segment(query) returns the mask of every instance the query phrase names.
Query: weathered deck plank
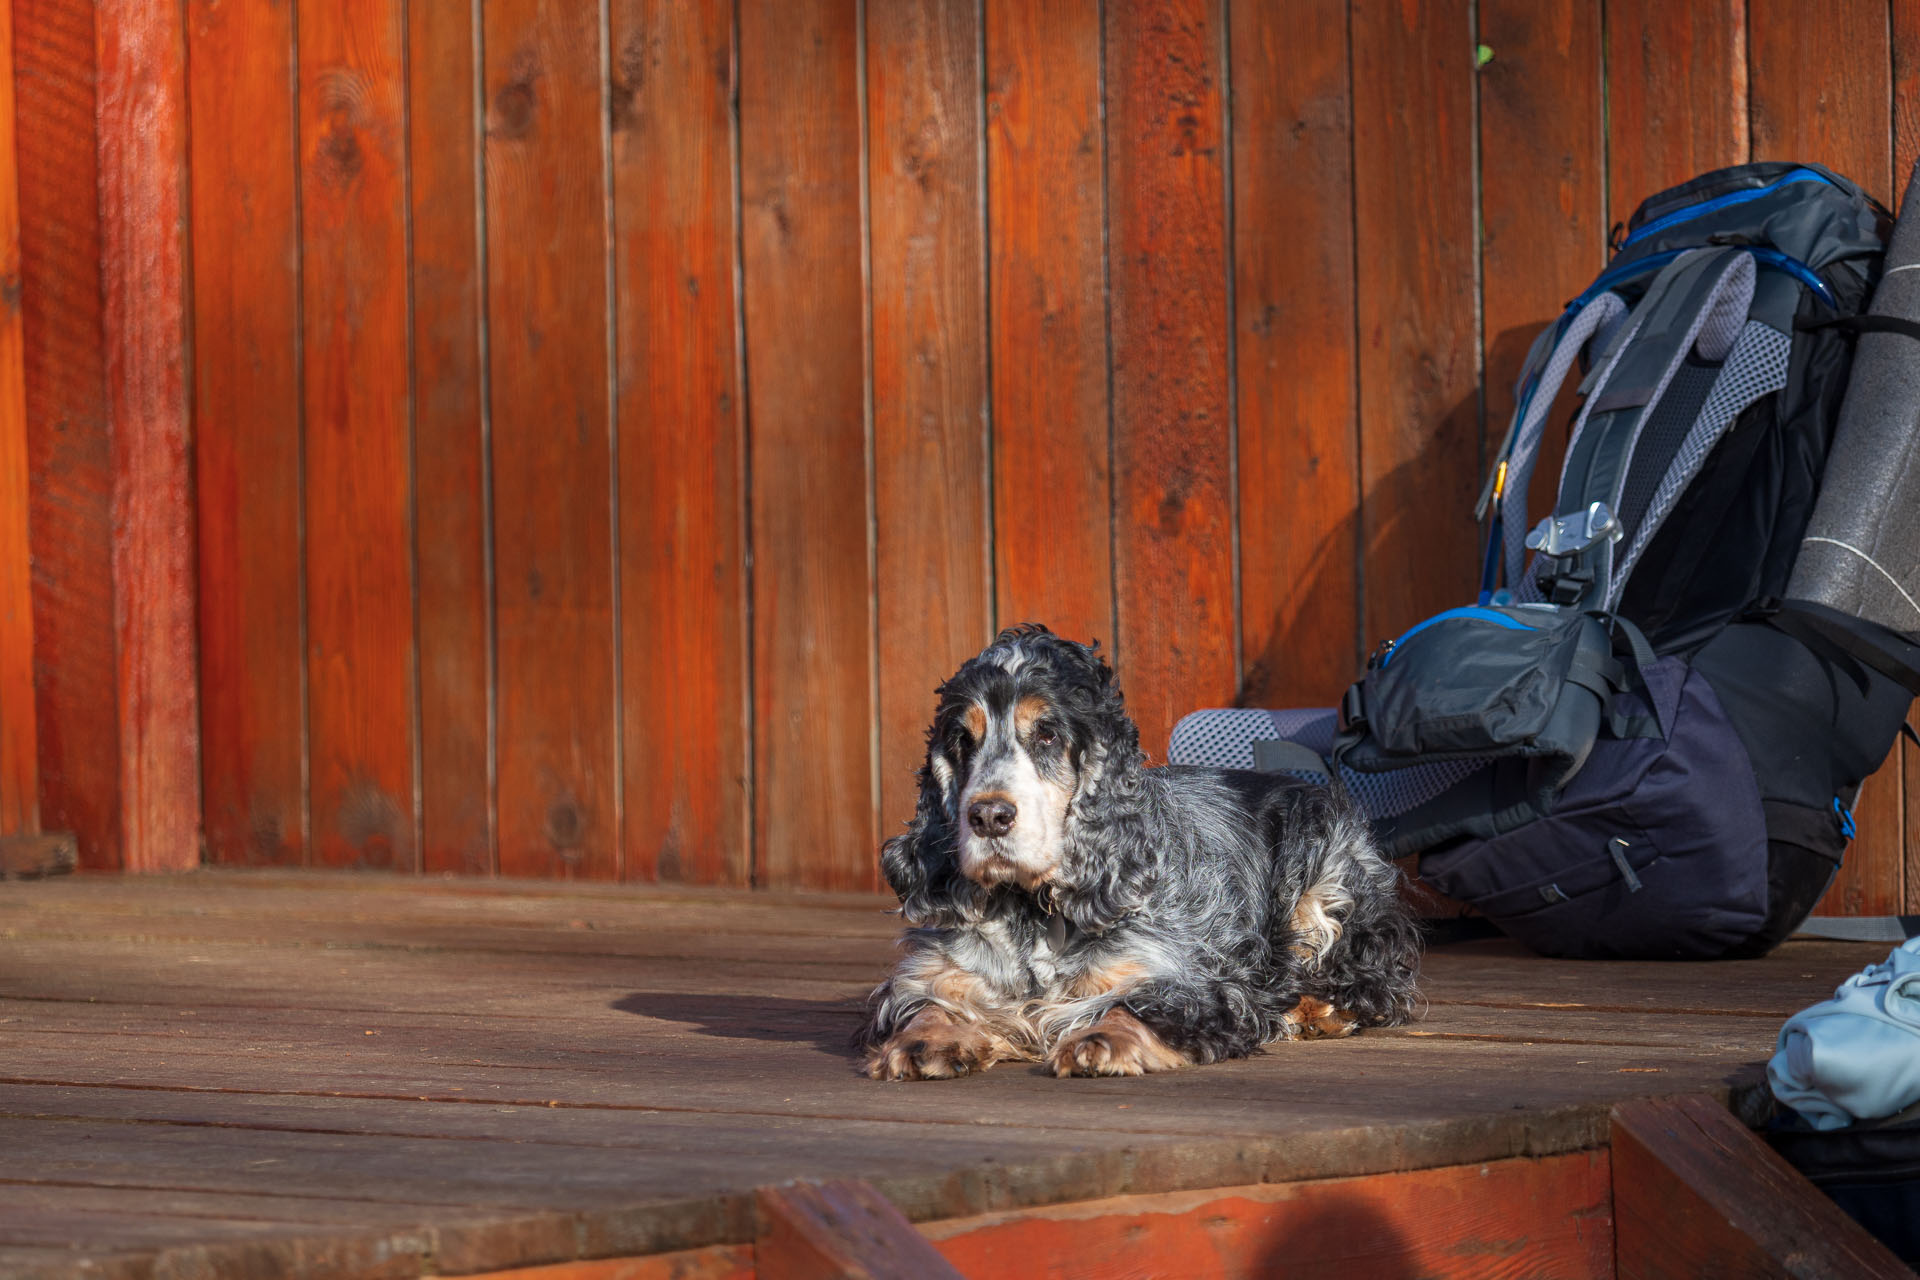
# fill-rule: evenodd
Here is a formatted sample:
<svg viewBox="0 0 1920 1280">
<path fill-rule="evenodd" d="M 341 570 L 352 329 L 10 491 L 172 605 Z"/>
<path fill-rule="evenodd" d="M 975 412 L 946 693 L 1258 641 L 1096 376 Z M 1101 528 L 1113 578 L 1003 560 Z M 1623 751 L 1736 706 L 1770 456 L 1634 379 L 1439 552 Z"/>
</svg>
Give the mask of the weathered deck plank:
<svg viewBox="0 0 1920 1280">
<path fill-rule="evenodd" d="M 270 1262 L 308 1274 L 383 1274 L 452 1273 L 751 1240 L 753 1188 L 795 1177 L 866 1177 L 913 1219 L 948 1218 L 1079 1199 L 1350 1175 L 1579 1150 L 1603 1143 L 1610 1104 L 1646 1094 L 1717 1093 L 1766 1055 L 1781 1018 L 1819 997 L 1880 948 L 1795 941 L 1766 961 L 1718 965 L 1585 965 L 1537 960 L 1500 943 L 1451 947 L 1430 956 L 1424 1022 L 1347 1041 L 1281 1046 L 1261 1058 L 1139 1080 L 1059 1081 L 1017 1064 L 953 1085 L 879 1086 L 858 1075 L 845 1046 L 864 994 L 889 964 L 894 923 L 877 897 L 784 896 L 267 873 L 213 873 L 163 880 L 72 879 L 0 885 L 0 1140 L 9 1194 L 0 1217 L 0 1276 L 54 1274 L 86 1257 L 128 1275 L 190 1247 L 204 1275 L 239 1275 Z"/>
</svg>

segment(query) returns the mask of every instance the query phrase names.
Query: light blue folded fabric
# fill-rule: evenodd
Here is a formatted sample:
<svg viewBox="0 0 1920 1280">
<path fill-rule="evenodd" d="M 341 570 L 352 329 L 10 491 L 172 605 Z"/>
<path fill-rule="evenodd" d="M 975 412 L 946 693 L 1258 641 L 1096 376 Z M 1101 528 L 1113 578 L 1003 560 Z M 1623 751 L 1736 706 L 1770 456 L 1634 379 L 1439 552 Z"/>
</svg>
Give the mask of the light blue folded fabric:
<svg viewBox="0 0 1920 1280">
<path fill-rule="evenodd" d="M 1894 949 L 1886 962 L 1870 966 L 1843 982 L 1832 998 L 1797 1013 L 1783 1025 L 1767 1073 L 1773 1093 L 1780 1102 L 1801 1113 L 1819 1131 L 1843 1128 L 1857 1120 L 1886 1118 L 1920 1102 L 1920 936 Z"/>
</svg>

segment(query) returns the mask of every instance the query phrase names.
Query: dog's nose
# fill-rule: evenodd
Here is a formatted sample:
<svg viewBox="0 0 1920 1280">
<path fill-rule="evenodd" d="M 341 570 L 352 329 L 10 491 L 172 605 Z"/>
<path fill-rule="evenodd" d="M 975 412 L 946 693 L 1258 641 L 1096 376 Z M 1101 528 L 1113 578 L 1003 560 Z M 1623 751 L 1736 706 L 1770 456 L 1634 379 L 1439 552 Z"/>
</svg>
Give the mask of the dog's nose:
<svg viewBox="0 0 1920 1280">
<path fill-rule="evenodd" d="M 974 833 L 982 837 L 1001 837 L 1011 830 L 1017 814 L 1016 806 L 1009 800 L 1003 797 L 989 797 L 976 800 L 969 805 L 968 812 L 969 825 Z"/>
</svg>

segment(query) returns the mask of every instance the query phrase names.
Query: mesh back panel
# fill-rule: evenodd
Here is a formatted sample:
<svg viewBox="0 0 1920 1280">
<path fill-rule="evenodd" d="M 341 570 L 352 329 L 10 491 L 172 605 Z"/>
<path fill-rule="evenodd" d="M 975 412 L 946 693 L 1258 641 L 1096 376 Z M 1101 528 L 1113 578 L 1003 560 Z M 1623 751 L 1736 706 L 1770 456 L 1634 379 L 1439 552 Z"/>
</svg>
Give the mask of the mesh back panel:
<svg viewBox="0 0 1920 1280">
<path fill-rule="evenodd" d="M 1759 321 L 1748 321 L 1724 363 L 1718 369 L 1703 400 L 1690 418 L 1683 438 L 1654 477 L 1656 484 L 1637 522 L 1626 523 L 1631 532 L 1623 555 L 1617 557 L 1607 607 L 1616 607 L 1633 567 L 1702 467 L 1708 454 L 1741 412 L 1755 401 L 1785 386 L 1791 354 L 1791 338 Z M 1512 590 L 1516 601 L 1537 603 L 1542 597 L 1535 581 L 1539 561 L 1536 555 Z M 1633 498 L 1623 504 L 1623 518 Z"/>
<path fill-rule="evenodd" d="M 1332 751 L 1336 714 L 1330 707 L 1276 711 L 1261 709 L 1228 709 L 1196 711 L 1180 719 L 1171 736 L 1169 763 L 1247 770 L 1255 768 L 1253 742 L 1265 739 L 1293 740 L 1324 756 Z"/>
<path fill-rule="evenodd" d="M 1285 739 L 1299 743 L 1324 756 L 1331 753 L 1336 726 L 1336 713 L 1331 707 L 1286 710 L 1228 709 L 1194 711 L 1181 719 L 1171 734 L 1169 763 L 1233 769 L 1254 769 L 1253 743 L 1263 739 Z M 1424 765 L 1382 774 L 1365 773 L 1343 768 L 1340 775 L 1351 794 L 1369 816 L 1376 819 L 1399 815 L 1439 795 L 1485 767 L 1485 761 L 1467 760 Z"/>
<path fill-rule="evenodd" d="M 1618 558 L 1606 606 L 1616 607 L 1634 566 L 1703 466 L 1707 456 L 1743 410 L 1757 400 L 1786 386 L 1793 343 L 1788 335 L 1755 320 L 1744 327 L 1673 460 L 1661 478 L 1646 515 L 1632 535 L 1625 555 Z"/>
<path fill-rule="evenodd" d="M 1676 371 L 1663 398 L 1652 409 L 1636 443 L 1618 510 L 1625 536 L 1632 537 L 1638 529 L 1664 476 L 1686 437 L 1718 374 L 1718 368 L 1689 357 Z"/>
</svg>

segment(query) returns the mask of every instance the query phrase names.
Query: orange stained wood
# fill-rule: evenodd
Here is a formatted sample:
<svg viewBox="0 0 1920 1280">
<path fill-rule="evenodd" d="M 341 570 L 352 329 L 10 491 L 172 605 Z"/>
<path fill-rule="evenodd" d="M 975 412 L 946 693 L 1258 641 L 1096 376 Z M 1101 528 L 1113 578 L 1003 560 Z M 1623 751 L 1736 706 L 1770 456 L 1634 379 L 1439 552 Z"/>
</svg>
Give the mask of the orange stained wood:
<svg viewBox="0 0 1920 1280">
<path fill-rule="evenodd" d="M 219 862 L 301 864 L 308 857 L 302 512 L 300 252 L 296 203 L 291 11 L 290 7 L 194 3 L 188 19 L 192 195 L 195 461 L 205 829 L 209 852 Z"/>
<path fill-rule="evenodd" d="M 481 363 L 483 278 L 476 199 L 478 135 L 474 60 L 478 35 L 472 5 L 408 4 L 408 175 L 410 202 L 413 367 L 412 472 L 416 580 L 421 871 L 485 874 L 496 868 L 493 838 L 490 641 L 492 582 L 489 576 L 488 464 Z"/>
<path fill-rule="evenodd" d="M 1895 743 L 1903 762 L 1903 788 L 1905 803 L 1903 810 L 1904 913 L 1920 915 L 1920 838 L 1920 795 L 1920 749 L 1909 739 Z M 1920 733 L 1920 714 L 1910 712 L 1907 725 Z"/>
<path fill-rule="evenodd" d="M 1896 738 L 1881 768 L 1865 781 L 1852 809 L 1856 834 L 1846 850 L 1841 867 L 1813 914 L 1824 916 L 1890 915 L 1902 913 L 1907 896 L 1906 853 L 1908 798 L 1903 790 L 1903 751 L 1907 745 Z"/>
<path fill-rule="evenodd" d="M 1362 501 L 1363 643 L 1369 647 L 1430 614 L 1470 599 L 1477 580 L 1479 537 L 1472 510 L 1481 483 L 1483 454 L 1475 327 L 1471 66 L 1474 54 L 1464 0 L 1422 5 L 1356 5 L 1352 11 L 1354 183 L 1358 318 Z"/>
<path fill-rule="evenodd" d="M 1903 3 L 1890 6 L 1890 27 L 1894 150 L 1889 199 L 1902 198 L 1915 164 L 1920 160 L 1920 8 Z"/>
<path fill-rule="evenodd" d="M 1883 203 L 1896 203 L 1898 193 L 1891 190 L 1891 152 L 1889 6 L 1870 0 L 1836 0 L 1813 8 L 1786 0 L 1750 0 L 1746 6 L 1752 158 L 1759 161 L 1813 158 L 1853 179 Z"/>
<path fill-rule="evenodd" d="M 725 0 L 619 0 L 611 9 L 616 82 L 612 119 L 621 542 L 624 787 L 628 877 L 746 885 L 750 880 L 744 440 L 734 283 L 736 237 L 730 104 L 735 85 L 733 6 Z"/>
<path fill-rule="evenodd" d="M 15 134 L 21 251 L 20 295 L 27 444 L 29 541 L 33 551 L 32 597 L 40 816 L 42 828 L 77 833 L 81 866 L 99 871 L 121 867 L 122 791 L 115 612 L 112 586 L 113 472 L 104 346 L 95 61 L 96 7 L 92 0 L 21 0 L 12 7 L 15 116 L 35 123 Z"/>
<path fill-rule="evenodd" d="M 20 214 L 15 145 L 12 14 L 0 8 L 0 162 L 0 278 L 11 284 L 0 298 L 0 837 L 38 832 L 38 742 L 34 700 L 32 587 L 28 532 L 30 502 L 20 288 Z"/>
<path fill-rule="evenodd" d="M 1163 0 L 1106 9 L 1110 320 L 1112 338 L 1117 640 L 1128 704 L 1149 755 L 1164 761 L 1173 723 L 1192 706 L 1231 703 L 1238 683 L 1227 292 L 1231 269 L 1226 237 L 1222 11 L 1209 0 Z"/>
<path fill-rule="evenodd" d="M 750 1244 L 712 1246 L 637 1257 L 590 1260 L 470 1274 L 471 1280 L 755 1280 L 754 1247 Z"/>
<path fill-rule="evenodd" d="M 1643 198 L 1714 168 L 1745 162 L 1749 157 L 1747 0 L 1707 0 L 1677 5 L 1664 0 L 1611 0 L 1606 9 L 1608 147 L 1607 160 L 1609 221 L 1622 223 Z"/>
<path fill-rule="evenodd" d="M 1514 411 L 1514 384 L 1535 336 L 1556 322 L 1568 300 L 1578 295 L 1604 265 L 1608 217 L 1604 187 L 1600 8 L 1582 0 L 1489 0 L 1479 8 L 1480 39 L 1494 54 L 1479 74 L 1481 151 L 1501 159 L 1482 171 L 1484 382 L 1489 466 Z M 1530 524 L 1552 511 L 1574 407 L 1578 377 L 1569 377 L 1550 411 L 1532 476 L 1527 519 Z"/>
<path fill-rule="evenodd" d="M 1064 0 L 1039 6 L 1023 0 L 984 0 L 984 25 L 990 292 L 993 514 L 997 625 L 1039 620 L 1075 640 L 1114 642 L 1107 322 L 1105 300 L 1105 213 L 1101 6 L 1093 0 Z"/>
<path fill-rule="evenodd" d="M 987 456 L 986 268 L 982 197 L 980 11 L 977 3 L 911 0 L 867 7 L 867 95 L 870 165 L 873 437 L 877 541 L 875 586 L 881 834 L 890 835 L 915 812 L 916 778 L 937 681 L 978 651 L 992 634 Z"/>
<path fill-rule="evenodd" d="M 196 784 L 211 859 L 831 887 L 875 884 L 874 845 L 907 814 L 933 686 L 1002 624 L 1031 619 L 1108 645 L 1155 754 L 1177 715 L 1206 704 L 1325 705 L 1375 640 L 1472 593 L 1481 539 L 1469 515 L 1527 343 L 1603 260 L 1604 229 L 1660 187 L 1748 157 L 1827 163 L 1891 199 L 1920 142 L 1920 20 L 1910 6 L 1729 1 L 1581 4 L 1083 3 L 696 3 L 426 5 L 354 0 L 337 14 L 191 0 L 174 16 L 77 0 L 15 0 L 13 86 L 18 96 L 20 412 L 32 578 L 0 671 L 4 729 L 2 808 L 76 834 L 86 867 L 190 848 Z M 1882 912 L 1916 900 L 1914 788 L 1891 763 L 1862 794 L 1857 841 L 1827 910 Z M 192 527 L 180 524 L 180 404 L 192 401 Z M 198 715 L 167 681 L 198 633 Z M 1545 504 L 1569 406 L 1556 408 L 1534 495 Z M 161 90 L 161 128 L 125 130 L 144 84 Z M 188 255 L 164 213 L 188 218 Z"/>
<path fill-rule="evenodd" d="M 401 0 L 352 0 L 303 10 L 299 18 L 299 98 L 308 703 L 314 862 L 324 865 L 411 871 L 417 869 L 415 790 L 416 705 L 411 483 L 408 317 L 406 68 L 407 14 Z"/>
<path fill-rule="evenodd" d="M 604 30 L 596 8 L 547 0 L 502 0 L 484 7 L 487 263 L 497 654 L 498 864 L 503 874 L 612 879 L 621 873 L 617 742 L 615 586 L 608 355 L 607 212 L 601 65 Z"/>
<path fill-rule="evenodd" d="M 1517 1159 L 1366 1177 L 1125 1197 L 922 1225 L 943 1255 L 966 1275 L 1054 1277 L 1124 1274 L 1230 1278 L 1278 1275 L 1366 1280 L 1419 1276 L 1465 1280 L 1518 1276 L 1613 1277 L 1608 1155 L 1600 1150 L 1536 1159 Z"/>
<path fill-rule="evenodd" d="M 1244 668 L 1237 703 L 1256 706 L 1312 706 L 1332 703 L 1359 671 L 1359 446 L 1357 414 L 1351 130 L 1352 114 L 1348 30 L 1344 0 L 1288 0 L 1281 4 L 1231 6 L 1234 317 L 1242 645 Z"/>
<path fill-rule="evenodd" d="M 865 423 L 862 254 L 860 42 L 854 0 L 744 0 L 739 9 L 743 272 L 752 448 L 755 883 L 854 890 L 877 887 L 872 588 L 869 531 L 870 472 Z"/>
<path fill-rule="evenodd" d="M 1893 94 L 1894 152 L 1890 194 L 1903 200 L 1916 165 L 1920 160 L 1920 8 L 1897 4 L 1890 9 Z M 1904 913 L 1920 913 L 1920 748 L 1908 739 L 1896 744 L 1903 761 L 1903 843 Z M 1910 726 L 1917 720 L 1909 716 Z"/>
<path fill-rule="evenodd" d="M 754 1254 L 756 1275 L 765 1280 L 960 1280 L 961 1275 L 874 1187 L 862 1181 L 838 1180 L 823 1182 L 800 1181 L 758 1189 L 755 1196 L 758 1224 Z"/>
<path fill-rule="evenodd" d="M 111 581 L 120 814 L 119 867 L 129 871 L 179 871 L 200 864 L 200 735 L 196 655 L 193 489 L 186 359 L 188 347 L 187 128 L 186 42 L 183 9 L 128 0 L 101 0 L 96 9 L 95 96 L 99 164 L 100 262 L 138 265 L 135 270 L 101 272 L 102 326 L 110 432 L 112 555 L 107 581 Z"/>
</svg>

